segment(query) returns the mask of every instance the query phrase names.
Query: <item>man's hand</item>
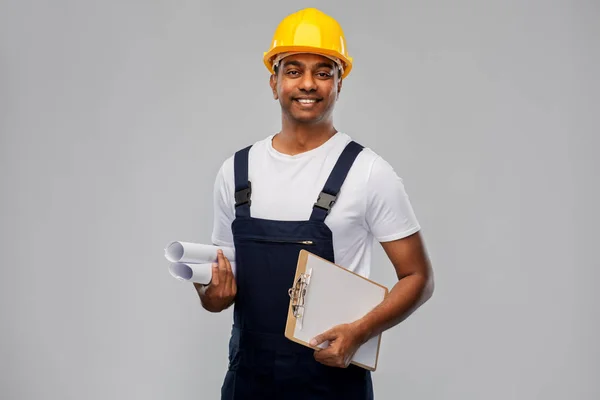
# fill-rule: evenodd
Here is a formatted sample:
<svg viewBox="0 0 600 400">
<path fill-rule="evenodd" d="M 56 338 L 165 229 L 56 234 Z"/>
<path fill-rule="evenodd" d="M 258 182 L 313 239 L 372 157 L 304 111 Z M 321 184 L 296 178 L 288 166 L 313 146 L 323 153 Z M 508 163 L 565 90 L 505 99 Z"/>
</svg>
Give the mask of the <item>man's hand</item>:
<svg viewBox="0 0 600 400">
<path fill-rule="evenodd" d="M 236 283 L 229 260 L 224 256 L 222 251 L 219 249 L 217 255 L 218 264 L 213 264 L 211 282 L 206 286 L 196 283 L 194 285 L 200 297 L 202 305 L 205 309 L 211 312 L 219 312 L 224 310 L 233 304 L 237 291 Z"/>
<path fill-rule="evenodd" d="M 310 341 L 310 345 L 315 347 L 328 340 L 329 344 L 325 349 L 319 348 L 315 350 L 314 356 L 317 361 L 325 365 L 335 367 L 344 368 L 348 367 L 354 355 L 358 349 L 365 341 L 366 336 L 364 332 L 357 323 L 343 324 L 336 326 L 329 330 L 317 336 Z"/>
</svg>

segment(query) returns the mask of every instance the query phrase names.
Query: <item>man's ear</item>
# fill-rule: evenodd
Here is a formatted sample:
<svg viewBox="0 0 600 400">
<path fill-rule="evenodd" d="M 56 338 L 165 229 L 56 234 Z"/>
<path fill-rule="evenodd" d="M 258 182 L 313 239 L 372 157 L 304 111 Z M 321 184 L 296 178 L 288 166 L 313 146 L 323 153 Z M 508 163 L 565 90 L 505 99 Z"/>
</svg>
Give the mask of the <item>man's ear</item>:
<svg viewBox="0 0 600 400">
<path fill-rule="evenodd" d="M 341 77 L 340 77 L 338 81 L 337 90 L 337 97 L 338 99 L 342 88 L 342 83 L 343 81 Z"/>
<path fill-rule="evenodd" d="M 278 99 L 277 88 L 277 76 L 274 74 L 273 73 L 270 77 L 270 84 L 272 91 L 274 99 L 276 100 Z"/>
</svg>

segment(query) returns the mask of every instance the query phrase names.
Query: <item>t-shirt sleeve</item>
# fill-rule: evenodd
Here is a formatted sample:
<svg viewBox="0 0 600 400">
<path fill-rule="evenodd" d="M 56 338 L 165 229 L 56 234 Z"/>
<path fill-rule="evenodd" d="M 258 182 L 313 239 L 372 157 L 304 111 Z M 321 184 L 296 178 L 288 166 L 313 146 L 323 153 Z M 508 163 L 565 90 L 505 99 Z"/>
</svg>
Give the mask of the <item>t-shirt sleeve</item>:
<svg viewBox="0 0 600 400">
<path fill-rule="evenodd" d="M 228 160 L 222 165 L 217 174 L 215 179 L 213 193 L 213 227 L 211 239 L 214 245 L 233 247 L 233 236 L 231 227 L 234 217 L 234 210 L 232 189 L 229 183 L 232 178 L 229 180 L 227 164 Z"/>
<path fill-rule="evenodd" d="M 372 234 L 378 242 L 387 242 L 403 238 L 415 233 L 421 229 L 411 204 L 402 179 L 397 174 L 389 163 L 378 155 L 373 164 L 367 184 L 366 223 Z"/>
</svg>

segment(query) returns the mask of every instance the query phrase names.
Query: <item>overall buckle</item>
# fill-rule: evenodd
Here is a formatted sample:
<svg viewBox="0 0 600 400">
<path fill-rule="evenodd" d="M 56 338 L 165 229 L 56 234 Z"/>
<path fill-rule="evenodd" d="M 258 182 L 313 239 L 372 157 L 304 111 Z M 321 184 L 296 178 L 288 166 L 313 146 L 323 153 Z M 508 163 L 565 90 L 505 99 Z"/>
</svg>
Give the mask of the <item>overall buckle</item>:
<svg viewBox="0 0 600 400">
<path fill-rule="evenodd" d="M 248 181 L 248 188 L 242 189 L 238 191 L 235 192 L 235 207 L 237 207 L 243 205 L 247 203 L 250 205 L 251 203 L 251 195 L 252 191 L 251 187 L 251 183 L 252 182 Z"/>
<path fill-rule="evenodd" d="M 332 207 L 335 203 L 337 198 L 338 197 L 325 192 L 321 192 L 318 197 L 317 201 L 314 204 L 314 206 L 318 207 L 326 211 L 326 214 L 330 214 L 329 213 Z"/>
</svg>

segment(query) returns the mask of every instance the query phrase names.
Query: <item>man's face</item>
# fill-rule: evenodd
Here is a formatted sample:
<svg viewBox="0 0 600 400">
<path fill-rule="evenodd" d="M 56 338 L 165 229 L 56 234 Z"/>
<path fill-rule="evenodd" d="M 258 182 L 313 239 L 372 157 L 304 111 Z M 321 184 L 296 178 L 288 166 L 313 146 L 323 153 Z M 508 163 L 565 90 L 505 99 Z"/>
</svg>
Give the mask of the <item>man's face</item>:
<svg viewBox="0 0 600 400">
<path fill-rule="evenodd" d="M 285 58 L 280 62 L 277 74 L 272 76 L 270 82 L 274 97 L 279 100 L 283 112 L 294 121 L 306 124 L 318 123 L 330 117 L 342 86 L 338 67 L 333 61 L 323 56 L 312 54 L 297 54 Z"/>
</svg>

